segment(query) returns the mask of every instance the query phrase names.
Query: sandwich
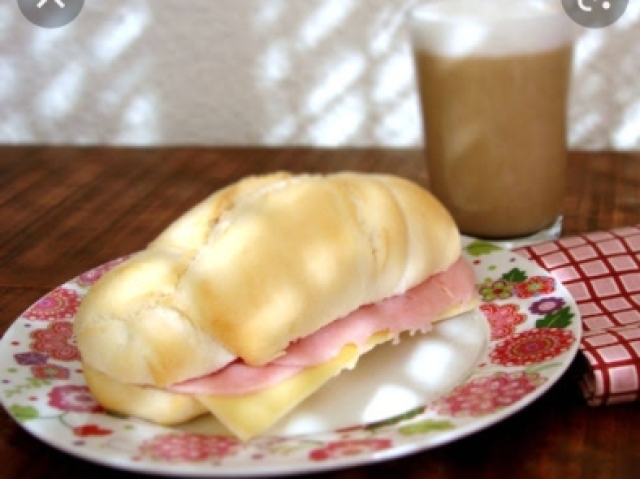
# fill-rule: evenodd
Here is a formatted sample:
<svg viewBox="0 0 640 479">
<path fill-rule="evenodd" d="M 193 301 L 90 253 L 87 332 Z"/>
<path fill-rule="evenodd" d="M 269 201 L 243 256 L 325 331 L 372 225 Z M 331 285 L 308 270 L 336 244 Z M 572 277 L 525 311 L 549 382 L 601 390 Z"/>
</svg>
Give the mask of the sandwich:
<svg viewBox="0 0 640 479">
<path fill-rule="evenodd" d="M 403 334 L 428 333 L 433 323 L 473 309 L 477 303 L 474 271 L 462 257 L 459 231 L 448 212 L 429 192 L 413 182 L 391 175 L 344 172 L 326 175 L 277 173 L 245 178 L 212 194 L 173 222 L 144 249 L 108 272 L 90 288 L 73 321 L 84 375 L 90 391 L 105 409 L 165 425 L 178 425 L 204 414 L 212 414 L 233 434 L 244 441 L 263 433 L 343 370 L 353 368 L 361 356 L 382 343 L 400 341 Z"/>
</svg>

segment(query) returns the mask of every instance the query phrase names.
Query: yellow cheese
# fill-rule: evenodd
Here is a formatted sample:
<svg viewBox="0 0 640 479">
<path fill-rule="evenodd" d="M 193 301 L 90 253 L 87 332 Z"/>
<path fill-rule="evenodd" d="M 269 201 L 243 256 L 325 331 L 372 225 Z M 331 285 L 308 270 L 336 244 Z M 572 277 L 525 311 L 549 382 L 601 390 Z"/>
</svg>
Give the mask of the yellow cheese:
<svg viewBox="0 0 640 479">
<path fill-rule="evenodd" d="M 368 341 L 364 351 L 359 351 L 358 347 L 352 344 L 345 345 L 338 355 L 329 361 L 306 369 L 292 377 L 270 388 L 250 394 L 235 396 L 197 396 L 198 401 L 234 434 L 242 440 L 247 440 L 264 432 L 327 382 L 343 370 L 353 368 L 362 354 L 375 346 L 388 340 L 392 337 L 388 332 L 384 331 L 373 335 Z"/>
<path fill-rule="evenodd" d="M 265 431 L 296 406 L 344 369 L 351 368 L 355 365 L 359 356 L 358 349 L 355 345 L 346 345 L 337 356 L 328 362 L 308 368 L 296 375 L 270 388 L 254 393 L 238 396 L 196 396 L 200 403 L 234 434 L 244 441 Z"/>
</svg>

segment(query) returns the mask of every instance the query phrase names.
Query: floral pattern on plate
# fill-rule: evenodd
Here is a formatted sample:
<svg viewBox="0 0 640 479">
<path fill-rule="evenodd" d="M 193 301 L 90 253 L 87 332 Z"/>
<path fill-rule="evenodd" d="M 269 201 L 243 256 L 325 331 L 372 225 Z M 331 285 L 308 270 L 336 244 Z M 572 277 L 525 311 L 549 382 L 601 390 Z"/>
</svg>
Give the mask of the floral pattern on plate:
<svg viewBox="0 0 640 479">
<path fill-rule="evenodd" d="M 569 366 L 578 349 L 581 327 L 580 317 L 574 301 L 564 287 L 547 272 L 516 254 L 479 241 L 464 239 L 464 254 L 475 269 L 481 303 L 478 310 L 487 324 L 488 338 L 486 350 L 467 378 L 444 395 L 401 414 L 368 424 L 357 424 L 323 433 L 287 435 L 268 435 L 243 443 L 227 435 L 185 431 L 158 426 L 108 413 L 93 399 L 84 381 L 72 329 L 74 315 L 84 294 L 105 272 L 127 258 L 121 258 L 84 273 L 49 293 L 25 311 L 5 334 L 0 345 L 0 400 L 11 416 L 33 435 L 66 452 L 102 464 L 122 469 L 186 476 L 271 475 L 332 469 L 405 455 L 456 440 L 506 417 L 530 403 L 546 391 Z"/>
</svg>

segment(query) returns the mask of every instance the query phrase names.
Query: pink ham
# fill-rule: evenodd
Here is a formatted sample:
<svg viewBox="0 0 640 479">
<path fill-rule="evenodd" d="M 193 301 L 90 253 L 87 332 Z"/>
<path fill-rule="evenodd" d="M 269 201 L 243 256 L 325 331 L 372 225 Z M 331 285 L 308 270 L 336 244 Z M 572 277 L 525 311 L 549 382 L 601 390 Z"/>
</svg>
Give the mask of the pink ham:
<svg viewBox="0 0 640 479">
<path fill-rule="evenodd" d="M 475 276 L 470 265 L 461 258 L 448 269 L 430 278 L 403 294 L 392 297 L 374 304 L 366 305 L 344 317 L 331 323 L 312 334 L 291 344 L 284 355 L 263 367 L 252 367 L 237 361 L 207 376 L 185 381 L 170 387 L 171 391 L 189 394 L 212 395 L 236 395 L 252 393 L 277 384 L 308 367 L 324 363 L 336 356 L 345 344 L 354 344 L 365 350 L 368 339 L 377 332 L 388 331 L 395 336 L 403 332 L 428 331 L 433 320 L 446 310 L 470 300 L 474 296 Z"/>
</svg>

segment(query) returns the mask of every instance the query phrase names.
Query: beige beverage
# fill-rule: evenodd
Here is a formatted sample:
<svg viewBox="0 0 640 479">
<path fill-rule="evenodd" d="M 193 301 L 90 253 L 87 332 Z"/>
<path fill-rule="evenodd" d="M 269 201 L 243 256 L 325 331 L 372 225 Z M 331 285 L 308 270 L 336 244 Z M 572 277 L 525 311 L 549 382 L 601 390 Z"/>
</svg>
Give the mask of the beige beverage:
<svg viewBox="0 0 640 479">
<path fill-rule="evenodd" d="M 529 21 L 529 30 L 515 28 L 520 16 L 511 19 L 507 30 L 494 37 L 490 34 L 504 23 L 492 23 L 493 17 L 480 19 L 488 24 L 489 34 L 485 29 L 484 41 L 457 47 L 443 43 L 444 35 L 435 42 L 433 36 L 442 34 L 436 29 L 429 30 L 432 37 L 415 46 L 415 63 L 423 117 L 426 157 L 431 191 L 449 208 L 463 233 L 488 238 L 510 238 L 532 234 L 552 225 L 561 216 L 565 187 L 566 165 L 566 110 L 571 68 L 571 44 L 566 36 L 557 35 L 557 41 L 542 37 L 537 44 Z M 542 28 L 541 35 L 553 35 L 555 31 Z M 469 38 L 458 34 L 451 39 Z M 484 0 L 498 4 L 500 0 Z M 509 42 L 510 34 L 517 35 Z"/>
</svg>

